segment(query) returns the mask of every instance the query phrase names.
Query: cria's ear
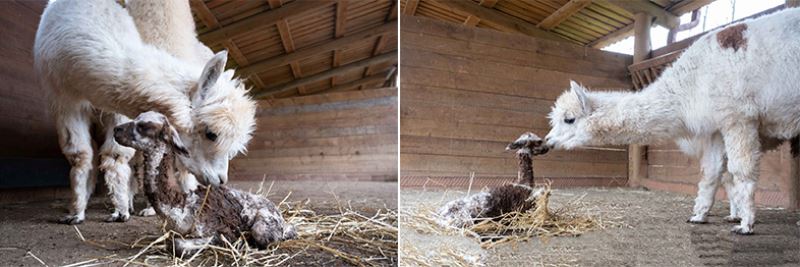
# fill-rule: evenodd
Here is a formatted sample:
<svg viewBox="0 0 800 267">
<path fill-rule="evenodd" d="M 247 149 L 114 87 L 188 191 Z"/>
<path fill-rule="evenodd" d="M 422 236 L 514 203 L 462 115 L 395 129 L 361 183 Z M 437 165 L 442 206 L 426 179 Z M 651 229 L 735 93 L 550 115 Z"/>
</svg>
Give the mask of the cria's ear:
<svg viewBox="0 0 800 267">
<path fill-rule="evenodd" d="M 575 93 L 575 94 L 579 101 L 583 112 L 588 115 L 591 111 L 591 106 L 588 99 L 586 90 L 585 88 L 574 81 L 570 81 L 571 92 Z"/>
<path fill-rule="evenodd" d="M 227 51 L 223 50 L 211 58 L 204 68 L 199 80 L 195 97 L 193 98 L 196 100 L 203 100 L 208 94 L 211 89 L 224 71 L 225 66 L 227 61 Z"/>
<path fill-rule="evenodd" d="M 171 145 L 173 150 L 179 155 L 188 156 L 189 152 L 183 143 L 178 132 L 169 122 L 165 117 L 163 120 L 163 125 L 164 125 L 162 133 L 162 137 L 164 141 Z"/>
</svg>

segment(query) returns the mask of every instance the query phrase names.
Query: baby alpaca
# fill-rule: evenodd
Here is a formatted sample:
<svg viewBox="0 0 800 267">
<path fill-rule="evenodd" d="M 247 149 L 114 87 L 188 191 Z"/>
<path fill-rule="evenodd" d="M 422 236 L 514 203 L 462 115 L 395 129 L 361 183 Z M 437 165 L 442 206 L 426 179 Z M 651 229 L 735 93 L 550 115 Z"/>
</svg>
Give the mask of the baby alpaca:
<svg viewBox="0 0 800 267">
<path fill-rule="evenodd" d="M 174 162 L 176 154 L 188 154 L 176 129 L 172 127 L 164 115 L 153 111 L 140 114 L 135 120 L 118 126 L 114 130 L 114 138 L 122 145 L 132 147 L 143 153 L 145 169 L 144 180 L 144 189 L 148 199 L 158 215 L 168 222 L 168 228 L 191 238 L 174 241 L 176 256 L 198 249 L 206 243 L 219 244 L 221 235 L 228 240 L 235 240 L 243 233 L 249 233 L 249 241 L 261 249 L 274 242 L 295 238 L 297 235 L 293 227 L 285 222 L 280 212 L 273 203 L 263 197 L 222 186 L 213 186 L 201 187 L 186 194 L 177 184 L 175 178 Z"/>
<path fill-rule="evenodd" d="M 507 152 L 509 150 L 517 149 L 516 153 L 519 164 L 518 178 L 515 183 L 522 183 L 524 182 L 532 186 L 534 185 L 533 167 L 532 162 L 532 157 L 536 155 L 541 155 L 546 153 L 550 150 L 547 146 L 543 146 L 543 140 L 536 135 L 530 132 L 526 132 L 513 142 L 506 147 Z"/>
<path fill-rule="evenodd" d="M 510 212 L 530 210 L 535 207 L 535 200 L 545 192 L 543 188 L 535 189 L 525 185 L 519 184 L 523 180 L 533 186 L 533 173 L 532 156 L 548 153 L 548 147 L 544 146 L 542 139 L 528 131 L 506 147 L 506 150 L 517 149 L 517 158 L 519 162 L 519 166 L 517 183 L 494 188 L 486 192 L 482 192 L 463 198 L 450 201 L 436 212 L 441 217 L 437 221 L 440 225 L 460 228 L 470 226 L 477 220 L 494 218 Z"/>
</svg>

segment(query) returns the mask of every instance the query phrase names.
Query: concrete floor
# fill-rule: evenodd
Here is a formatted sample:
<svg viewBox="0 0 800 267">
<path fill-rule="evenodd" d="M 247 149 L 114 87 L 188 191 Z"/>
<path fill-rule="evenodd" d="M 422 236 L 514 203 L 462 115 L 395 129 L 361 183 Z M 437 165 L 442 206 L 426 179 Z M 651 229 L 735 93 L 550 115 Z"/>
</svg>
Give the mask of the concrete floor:
<svg viewBox="0 0 800 267">
<path fill-rule="evenodd" d="M 693 197 L 673 193 L 625 189 L 555 189 L 550 200 L 551 208 L 582 196 L 582 202 L 587 204 L 587 212 L 595 212 L 608 218 L 616 218 L 626 226 L 594 231 L 578 237 L 553 237 L 545 242 L 538 240 L 511 245 L 501 245 L 489 250 L 481 249 L 476 240 L 461 236 L 438 236 L 418 233 L 400 225 L 401 245 L 410 244 L 417 247 L 419 251 L 433 251 L 442 246 L 458 247 L 469 255 L 481 255 L 488 266 L 529 266 L 533 265 L 570 266 L 800 266 L 800 230 L 796 224 L 800 216 L 797 212 L 762 208 L 758 212 L 754 236 L 737 236 L 728 231 L 734 225 L 721 220 L 727 212 L 727 203 L 717 203 L 711 213 L 710 223 L 701 225 L 685 223 L 691 212 Z M 424 191 L 403 189 L 401 193 L 401 211 L 415 207 L 421 203 L 430 204 L 441 203 L 463 196 L 463 192 Z"/>
<path fill-rule="evenodd" d="M 116 254 L 118 259 L 136 254 L 139 249 L 132 249 L 126 246 L 144 235 L 162 235 L 157 218 L 132 216 L 131 220 L 125 223 L 106 223 L 102 221 L 108 214 L 109 202 L 106 196 L 93 196 L 88 209 L 86 221 L 77 227 L 86 240 L 97 240 L 102 245 L 94 245 L 82 242 L 73 226 L 57 224 L 56 220 L 67 213 L 68 199 L 45 201 L 8 203 L 0 205 L 0 266 L 42 266 L 31 254 L 37 257 L 49 266 L 64 265 Z M 268 198 L 275 202 L 279 202 L 291 191 L 289 202 L 310 199 L 312 209 L 321 214 L 338 213 L 336 198 L 345 203 L 349 202 L 353 209 L 371 216 L 378 209 L 397 209 L 397 184 L 381 182 L 335 182 L 313 181 L 277 181 L 274 185 Z M 241 189 L 258 188 L 258 183 L 248 182 L 234 182 L 230 185 Z M 137 211 L 146 204 L 141 196 L 136 202 Z M 330 259 L 331 264 L 342 265 L 341 261 Z M 269 183 L 265 183 L 264 187 L 269 187 Z"/>
</svg>

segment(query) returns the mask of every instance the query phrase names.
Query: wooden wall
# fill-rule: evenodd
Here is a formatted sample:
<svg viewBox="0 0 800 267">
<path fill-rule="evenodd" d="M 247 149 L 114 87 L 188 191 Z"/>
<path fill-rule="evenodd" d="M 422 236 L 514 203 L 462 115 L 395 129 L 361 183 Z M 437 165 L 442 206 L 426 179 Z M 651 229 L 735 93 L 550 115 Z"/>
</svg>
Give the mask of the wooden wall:
<svg viewBox="0 0 800 267">
<path fill-rule="evenodd" d="M 429 184 L 467 185 L 466 178 L 472 171 L 481 180 L 479 184 L 501 183 L 516 178 L 517 165 L 513 153 L 505 152 L 504 147 L 525 131 L 532 131 L 543 138 L 550 129 L 546 117 L 555 98 L 568 88 L 569 80 L 573 79 L 591 88 L 603 89 L 632 87 L 625 68 L 633 61 L 630 56 L 519 35 L 509 34 L 417 17 L 403 16 L 401 23 L 401 186 L 417 186 L 437 177 L 442 178 Z M 556 183 L 575 185 L 606 185 L 624 183 L 627 175 L 627 155 L 624 147 L 564 152 L 553 152 L 535 160 L 535 176 L 551 178 Z"/>
<path fill-rule="evenodd" d="M 260 180 L 265 176 L 267 180 L 280 179 L 361 180 L 384 181 L 397 181 L 397 88 L 379 89 L 353 91 L 261 101 L 257 117 L 258 128 L 253 140 L 249 143 L 247 155 L 238 157 L 231 162 L 231 174 L 233 180 L 249 179 Z"/>
<path fill-rule="evenodd" d="M 698 160 L 685 155 L 674 145 L 649 146 L 647 152 L 648 163 L 647 167 L 648 177 L 642 180 L 642 185 L 652 189 L 686 193 L 687 194 L 696 195 L 697 185 L 702 176 Z M 790 186 L 790 160 L 792 160 L 788 143 L 781 146 L 777 150 L 768 152 L 763 156 L 760 168 L 760 177 L 757 185 L 756 200 L 757 204 L 788 207 L 790 203 L 789 194 Z M 720 188 L 716 198 L 727 200 L 724 189 Z"/>
<path fill-rule="evenodd" d="M 48 112 L 48 105 L 43 91 L 39 86 L 33 68 L 32 48 L 39 20 L 47 1 L 0 1 L 0 188 L 13 187 L 54 185 L 67 185 L 69 167 L 59 150 L 54 122 Z"/>
</svg>

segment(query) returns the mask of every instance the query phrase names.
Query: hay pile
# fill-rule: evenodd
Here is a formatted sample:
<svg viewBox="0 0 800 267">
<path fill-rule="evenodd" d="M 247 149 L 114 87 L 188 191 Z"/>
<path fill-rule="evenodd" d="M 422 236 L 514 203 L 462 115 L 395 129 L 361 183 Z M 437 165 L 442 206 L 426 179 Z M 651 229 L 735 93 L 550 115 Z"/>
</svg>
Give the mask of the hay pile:
<svg viewBox="0 0 800 267">
<path fill-rule="evenodd" d="M 419 233 L 441 235 L 448 235 L 459 234 L 474 238 L 479 242 L 482 248 L 487 249 L 504 243 L 525 241 L 536 237 L 544 239 L 555 236 L 577 236 L 587 232 L 620 224 L 618 222 L 606 220 L 600 216 L 594 215 L 584 212 L 584 205 L 580 202 L 581 198 L 570 201 L 556 209 L 549 209 L 549 200 L 551 193 L 550 187 L 546 186 L 543 195 L 536 199 L 536 208 L 526 211 L 512 212 L 493 218 L 479 218 L 474 225 L 462 228 L 442 227 L 435 222 L 439 215 L 435 212 L 442 204 L 421 204 L 411 209 L 401 209 L 400 226 L 406 229 L 412 229 Z"/>
<path fill-rule="evenodd" d="M 289 202 L 283 201 L 279 205 L 287 222 L 295 226 L 299 235 L 298 239 L 285 241 L 271 246 L 264 250 L 251 248 L 244 237 L 233 240 L 224 240 L 224 246 L 207 245 L 195 254 L 174 256 L 167 248 L 172 247 L 168 244 L 177 233 L 169 231 L 161 235 L 147 235 L 125 246 L 139 250 L 135 255 L 128 257 L 120 257 L 116 254 L 83 262 L 80 264 L 121 264 L 135 266 L 275 266 L 298 265 L 335 265 L 374 266 L 397 265 L 397 212 L 389 209 L 379 210 L 371 216 L 366 216 L 352 209 L 349 204 L 345 206 L 340 203 L 338 214 L 319 214 L 309 207 L 309 202 Z M 83 239 L 86 244 L 103 247 L 102 242 Z"/>
</svg>

